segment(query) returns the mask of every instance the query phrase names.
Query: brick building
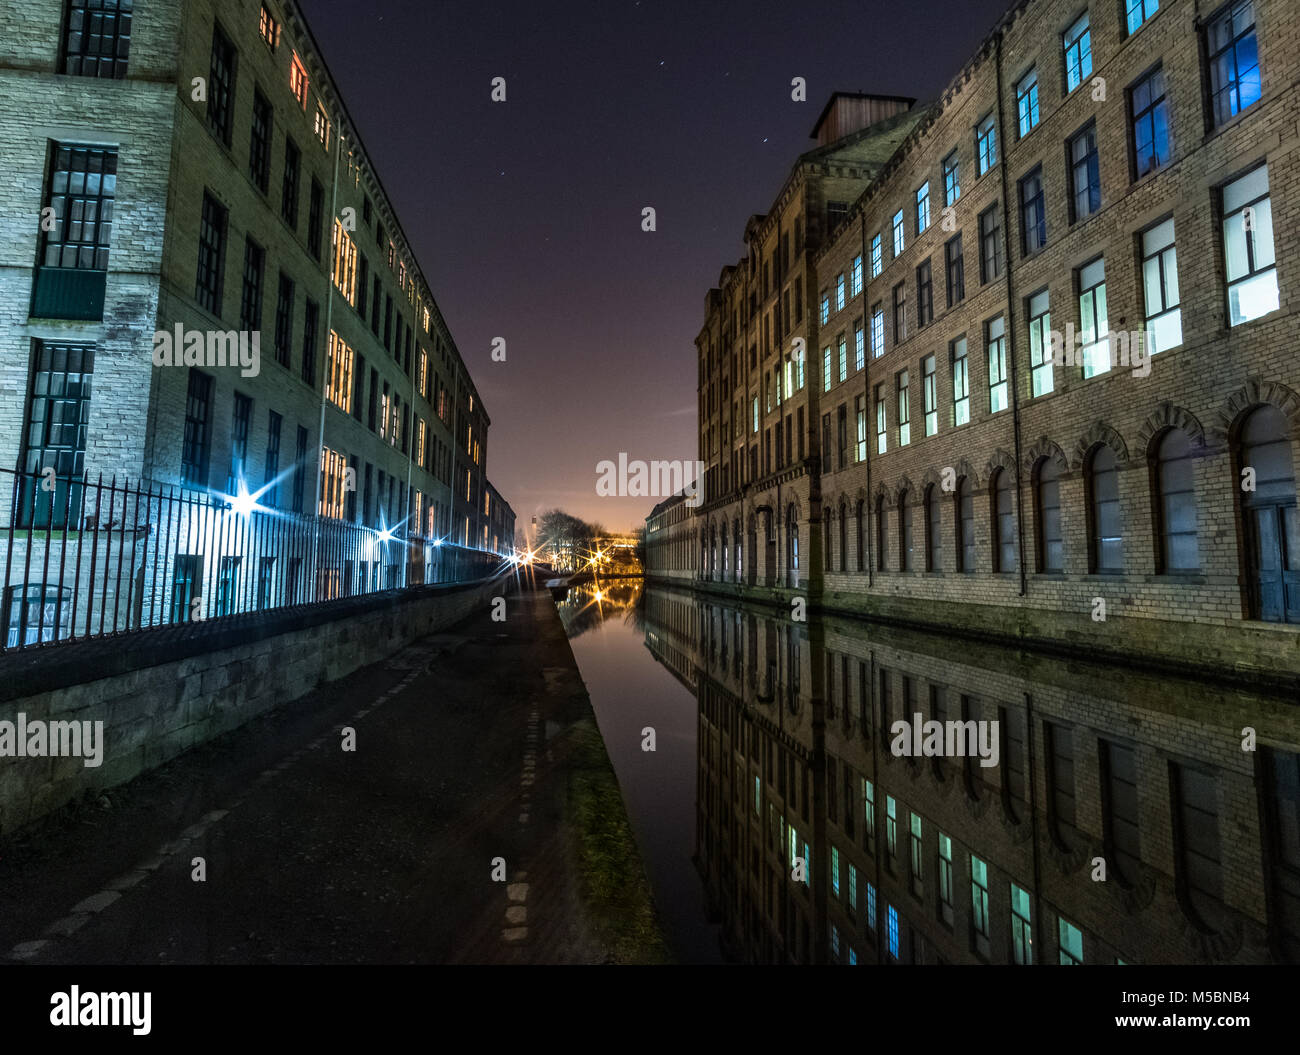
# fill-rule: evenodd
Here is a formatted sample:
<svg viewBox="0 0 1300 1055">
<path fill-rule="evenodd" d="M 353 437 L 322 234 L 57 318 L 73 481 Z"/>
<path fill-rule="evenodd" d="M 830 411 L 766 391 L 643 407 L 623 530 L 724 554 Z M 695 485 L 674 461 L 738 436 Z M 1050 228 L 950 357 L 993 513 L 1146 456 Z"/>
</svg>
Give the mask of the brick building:
<svg viewBox="0 0 1300 1055">
<path fill-rule="evenodd" d="M 1086 660 L 1056 660 L 985 642 L 954 650 L 950 636 L 881 625 L 864 635 L 857 620 L 813 615 L 805 624 L 697 591 L 659 588 L 646 595 L 646 645 L 699 699 L 696 863 L 730 955 L 750 963 L 1294 963 L 1300 961 L 1300 843 L 1294 822 L 1300 727 L 1293 710 L 1233 682 L 1140 673 Z M 894 721 L 997 722 L 995 765 L 968 756 L 920 757 L 894 754 Z M 1243 752 L 1240 729 L 1259 725 L 1268 714 L 1268 743 Z"/>
<path fill-rule="evenodd" d="M 1297 24 L 1282 0 L 1137 0 L 1126 5 L 1030 0 L 1013 6 L 932 105 L 887 117 L 858 104 L 833 125 L 836 138 L 800 160 L 767 217 L 750 218 L 744 233 L 749 253 L 710 292 L 699 340 L 700 451 L 709 483 L 696 527 L 698 576 L 712 588 L 781 602 L 797 592 L 828 608 L 905 621 L 1272 673 L 1294 672 L 1300 652 L 1300 525 L 1294 480 L 1300 459 L 1300 375 L 1288 335 L 1295 325 L 1297 181 Z M 840 144 L 875 143 L 889 155 L 830 187 Z M 787 272 L 782 238 L 801 218 L 806 243 Z"/>
<path fill-rule="evenodd" d="M 10 426 L 0 432 L 0 463 L 28 475 L 0 491 L 17 528 L 121 526 L 144 551 L 163 549 L 163 567 L 119 552 L 115 572 L 139 598 L 159 590 L 182 597 L 228 595 L 216 614 L 280 603 L 450 577 L 476 566 L 494 533 L 486 472 L 488 416 L 384 188 L 297 4 L 289 0 L 172 0 L 133 6 L 130 0 L 39 0 L 12 8 L 0 54 L 0 104 L 9 116 L 0 131 L 9 177 L 0 193 L 0 219 L 11 233 L 0 249 L 0 411 Z M 341 541 L 286 560 L 213 543 L 214 513 L 182 569 L 166 562 L 188 545 L 148 524 L 163 509 L 146 498 L 142 517 L 114 511 L 115 497 L 85 496 L 100 476 L 150 491 L 173 489 L 194 495 L 195 509 L 248 493 L 279 522 L 325 519 Z M 43 589 L 30 574 L 8 597 Z M 47 543 L 36 561 L 64 557 Z M 117 629 L 151 621 L 138 613 Z M 21 530 L 16 560 L 28 558 Z"/>
</svg>

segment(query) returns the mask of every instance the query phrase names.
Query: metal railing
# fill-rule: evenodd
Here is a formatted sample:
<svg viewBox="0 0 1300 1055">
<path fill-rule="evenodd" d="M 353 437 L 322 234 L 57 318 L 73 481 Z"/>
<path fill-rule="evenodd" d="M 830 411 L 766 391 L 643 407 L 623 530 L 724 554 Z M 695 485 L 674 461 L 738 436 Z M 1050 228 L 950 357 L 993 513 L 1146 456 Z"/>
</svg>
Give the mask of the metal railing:
<svg viewBox="0 0 1300 1055">
<path fill-rule="evenodd" d="M 410 530 L 411 516 L 388 528 L 264 507 L 244 495 L 238 498 L 175 486 L 132 486 L 130 482 L 0 470 L 0 503 L 8 500 L 2 604 L 0 611 L 0 652 L 291 607 L 429 584 L 463 582 L 486 577 L 501 569 L 508 558 Z"/>
</svg>

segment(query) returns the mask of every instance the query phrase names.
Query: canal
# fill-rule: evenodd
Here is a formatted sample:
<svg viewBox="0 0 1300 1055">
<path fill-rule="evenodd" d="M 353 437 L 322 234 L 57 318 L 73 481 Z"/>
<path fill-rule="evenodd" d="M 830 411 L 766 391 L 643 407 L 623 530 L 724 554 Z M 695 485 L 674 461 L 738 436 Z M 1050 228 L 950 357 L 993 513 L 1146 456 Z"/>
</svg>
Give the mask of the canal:
<svg viewBox="0 0 1300 1055">
<path fill-rule="evenodd" d="M 782 613 L 702 593 L 619 580 L 555 595 L 622 790 L 670 944 L 679 962 L 997 964 L 1300 962 L 1300 711 L 1294 698 L 1247 683 L 1237 671 L 1189 682 L 1175 671 L 1112 667 L 1085 655 L 1031 653 L 994 644 L 829 616 L 798 623 Z"/>
</svg>

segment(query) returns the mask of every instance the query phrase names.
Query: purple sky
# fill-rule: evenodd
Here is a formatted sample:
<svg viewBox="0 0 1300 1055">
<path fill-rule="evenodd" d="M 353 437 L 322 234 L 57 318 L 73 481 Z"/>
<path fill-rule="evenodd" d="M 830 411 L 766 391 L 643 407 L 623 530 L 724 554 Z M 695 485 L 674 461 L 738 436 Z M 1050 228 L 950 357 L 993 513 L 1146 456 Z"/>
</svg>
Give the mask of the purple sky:
<svg viewBox="0 0 1300 1055">
<path fill-rule="evenodd" d="M 488 474 L 526 525 L 530 516 L 555 506 L 618 530 L 640 525 L 657 499 L 597 497 L 596 464 L 604 459 L 693 460 L 696 455 L 696 335 L 703 322 L 703 298 L 725 264 L 741 257 L 747 216 L 767 209 L 797 155 L 816 144 L 807 137 L 830 92 L 845 89 L 932 99 L 961 67 L 1010 0 L 811 0 L 807 3 L 599 0 L 558 3 L 419 0 L 301 0 L 309 20 L 490 415 Z M 490 82 L 498 75 L 507 79 L 507 102 L 490 102 Z M 792 102 L 790 82 L 806 77 L 808 102 Z M 507 340 L 507 363 L 489 359 L 494 337 Z M 657 211 L 657 232 L 641 232 L 641 209 Z"/>
</svg>

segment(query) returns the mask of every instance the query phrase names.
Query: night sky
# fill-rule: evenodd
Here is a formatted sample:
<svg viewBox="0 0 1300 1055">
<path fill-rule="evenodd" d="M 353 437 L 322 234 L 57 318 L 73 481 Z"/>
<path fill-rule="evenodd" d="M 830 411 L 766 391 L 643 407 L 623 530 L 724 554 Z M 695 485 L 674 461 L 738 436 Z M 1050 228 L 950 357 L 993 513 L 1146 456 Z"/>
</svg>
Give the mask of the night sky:
<svg viewBox="0 0 1300 1055">
<path fill-rule="evenodd" d="M 805 3 L 624 0 L 567 3 L 301 0 L 309 22 L 491 417 L 487 472 L 526 526 L 530 517 L 555 506 L 618 530 L 640 525 L 657 498 L 601 498 L 595 492 L 597 462 L 619 457 L 694 461 L 697 453 L 695 337 L 702 325 L 704 297 L 724 266 L 741 258 L 745 220 L 768 208 L 798 154 L 816 145 L 808 136 L 831 91 L 843 89 L 932 99 L 961 68 L 1010 0 L 831 0 Z M 507 362 L 492 363 L 489 352 L 495 337 L 507 339 Z M 808 102 L 791 101 L 791 79 L 806 77 Z M 507 79 L 507 102 L 491 102 L 491 80 Z M 642 208 L 657 211 L 657 232 L 641 231 Z"/>
</svg>

